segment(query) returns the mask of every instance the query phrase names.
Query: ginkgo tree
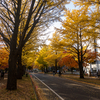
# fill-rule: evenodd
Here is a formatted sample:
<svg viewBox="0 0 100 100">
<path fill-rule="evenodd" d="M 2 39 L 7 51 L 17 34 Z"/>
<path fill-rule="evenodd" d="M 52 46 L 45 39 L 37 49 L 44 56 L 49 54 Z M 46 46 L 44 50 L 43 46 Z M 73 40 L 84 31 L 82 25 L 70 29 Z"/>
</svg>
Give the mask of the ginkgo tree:
<svg viewBox="0 0 100 100">
<path fill-rule="evenodd" d="M 47 69 L 48 65 L 46 61 L 44 59 L 47 55 L 48 47 L 47 46 L 43 46 L 39 52 L 38 51 L 37 57 L 34 63 L 36 64 L 34 65 L 37 65 L 41 68 L 38 68 L 43 70 L 41 71 L 47 72 Z"/>
<path fill-rule="evenodd" d="M 99 0 L 71 0 L 73 1 L 75 5 L 80 6 L 84 6 L 82 5 L 87 6 L 93 6 L 91 5 L 95 6 L 99 6 L 100 2 Z"/>
<path fill-rule="evenodd" d="M 77 6 L 82 7 L 86 7 L 87 6 L 89 11 L 88 15 L 90 16 L 91 24 L 90 25 L 91 29 L 94 29 L 96 31 L 93 31 L 94 35 L 98 36 L 97 37 L 93 39 L 93 48 L 95 49 L 92 49 L 96 52 L 95 53 L 99 51 L 98 48 L 100 48 L 100 46 L 98 40 L 100 40 L 100 1 L 98 0 L 77 0 L 73 3 Z M 93 62 L 97 64 L 97 70 L 98 72 L 98 67 L 99 69 L 98 64 L 98 60 L 95 60 L 97 61 Z M 98 57 L 97 55 L 96 57 Z"/>
<path fill-rule="evenodd" d="M 59 56 L 57 51 L 53 49 L 52 51 L 52 46 L 51 48 L 49 44 L 49 50 L 47 51 L 47 55 L 44 59 L 44 61 L 46 61 L 49 67 L 55 66 L 54 69 L 56 73 L 57 71 L 58 68 L 56 67 L 58 66 L 58 62 Z"/>
<path fill-rule="evenodd" d="M 58 65 L 57 67 L 58 63 L 58 62 L 61 56 L 61 52 L 60 51 L 62 50 L 57 48 L 59 44 L 59 42 L 61 39 L 60 35 L 56 32 L 54 33 L 53 34 L 53 35 L 51 39 L 48 40 L 50 41 L 49 48 L 48 55 L 45 59 L 47 62 L 48 64 L 49 62 L 49 66 L 51 64 L 55 66 L 55 72 L 57 72 L 57 71 L 58 67 L 57 69 Z"/>
<path fill-rule="evenodd" d="M 28 67 L 29 66 L 31 66 L 34 61 L 36 57 L 36 55 L 38 51 L 39 46 L 43 44 L 41 43 L 42 44 L 39 43 L 41 40 L 37 38 L 39 36 L 34 37 L 36 38 L 32 37 L 30 38 L 28 42 L 27 42 L 23 48 L 22 53 L 22 64 Z"/>
<path fill-rule="evenodd" d="M 33 63 L 35 59 L 36 54 L 35 56 L 35 53 L 37 52 L 33 51 L 26 51 L 24 55 L 22 57 L 22 65 L 23 65 L 27 66 L 25 67 L 32 66 Z"/>
<path fill-rule="evenodd" d="M 88 9 L 88 7 L 83 7 L 85 8 L 82 8 L 78 10 L 73 10 L 71 11 L 67 10 L 66 13 L 65 18 L 66 16 L 66 20 L 62 21 L 62 25 L 63 27 L 62 29 L 58 29 L 58 31 L 61 35 L 62 39 L 63 40 L 59 41 L 58 48 L 63 48 L 64 51 L 66 49 L 70 55 L 71 54 L 74 58 L 77 58 L 78 65 L 80 70 L 80 78 L 84 78 L 83 69 L 83 65 L 84 59 L 83 59 L 87 51 L 87 50 L 90 46 L 90 43 L 92 46 L 92 40 L 96 38 L 97 36 L 97 34 L 93 34 L 93 33 L 95 30 L 96 29 L 91 29 L 90 26 L 91 20 L 89 20 Z M 55 43 L 52 45 L 56 45 Z"/>
<path fill-rule="evenodd" d="M 100 34 L 100 1 L 98 0 L 75 0 L 77 1 L 73 0 L 74 5 L 77 6 L 78 6 L 83 8 L 87 6 L 89 11 L 88 16 L 89 14 L 91 22 L 90 26 L 93 30 L 94 29 L 96 30 L 92 32 L 95 34 Z M 99 36 L 95 39 L 94 40 L 94 47 L 96 53 L 98 51 L 95 49 L 99 47 L 98 43 L 97 45 L 97 40 L 100 39 L 100 35 L 97 35 Z"/>
<path fill-rule="evenodd" d="M 35 29 L 33 33 L 32 33 L 30 38 L 28 40 L 24 46 L 22 50 L 22 52 L 20 52 L 19 56 L 18 54 L 18 62 L 17 66 L 18 64 L 17 73 L 17 79 L 22 79 L 23 74 L 23 70 L 25 73 L 25 68 L 23 67 L 27 66 L 27 67 L 32 65 L 34 59 L 35 53 L 38 49 L 40 45 L 41 45 L 43 44 L 39 42 L 43 40 L 38 39 L 44 34 L 40 34 L 41 27 L 40 29 L 39 27 Z"/>
<path fill-rule="evenodd" d="M 34 63 L 34 66 L 38 66 L 40 70 L 41 68 L 43 72 L 44 71 L 47 71 L 48 67 L 56 66 L 55 65 L 55 59 L 56 59 L 58 63 L 58 61 L 61 56 L 61 53 L 59 52 L 58 51 L 56 55 L 54 48 L 53 50 L 51 46 L 52 45 L 46 45 L 44 46 L 43 46 L 37 55 L 36 59 Z M 57 70 L 56 67 L 55 70 Z M 56 64 L 57 64 L 57 63 L 56 63 Z"/>
<path fill-rule="evenodd" d="M 9 70 L 8 74 L 7 89 L 9 90 L 13 90 L 17 89 L 16 65 L 18 57 L 22 51 L 22 49 L 23 47 L 30 37 L 35 28 L 35 27 L 40 26 L 38 27 L 45 26 L 43 27 L 48 26 L 53 22 L 56 20 L 58 20 L 60 14 L 61 16 L 62 12 L 61 11 L 66 7 L 64 6 L 67 2 L 67 0 L 1 0 L 0 3 L 0 34 L 7 45 L 8 47 L 8 44 L 10 48 L 9 63 Z"/>
<path fill-rule="evenodd" d="M 57 59 L 57 55 L 54 50 L 50 49 L 50 46 L 48 52 L 47 50 L 47 55 L 44 59 L 47 63 L 49 66 L 55 66 L 55 59 Z"/>
</svg>

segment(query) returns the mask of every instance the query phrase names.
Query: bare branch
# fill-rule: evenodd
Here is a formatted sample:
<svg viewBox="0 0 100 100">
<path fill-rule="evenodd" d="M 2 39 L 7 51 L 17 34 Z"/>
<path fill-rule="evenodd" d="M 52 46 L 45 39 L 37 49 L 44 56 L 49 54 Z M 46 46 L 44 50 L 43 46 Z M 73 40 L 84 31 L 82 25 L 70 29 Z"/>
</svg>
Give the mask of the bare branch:
<svg viewBox="0 0 100 100">
<path fill-rule="evenodd" d="M 20 20 L 22 20 L 22 15 L 24 14 L 25 8 L 27 4 L 27 1 L 26 1 L 21 14 L 20 13 L 21 17 Z"/>
<path fill-rule="evenodd" d="M 1 18 L 8 26 L 12 31 L 13 32 L 14 31 L 8 23 L 2 16 Z"/>
<path fill-rule="evenodd" d="M 2 3 L 2 5 L 6 10 L 12 14 L 12 16 L 16 17 L 15 16 L 12 12 L 11 12 L 9 8 L 8 8 L 4 5 Z"/>
<path fill-rule="evenodd" d="M 32 15 L 36 10 L 39 5 L 40 1 L 41 0 L 39 0 L 35 8 L 32 12 Z"/>
<path fill-rule="evenodd" d="M 34 6 L 35 2 L 35 0 L 33 0 L 31 5 L 30 9 L 27 20 L 25 27 L 22 33 L 21 41 L 24 39 L 26 32 L 28 28 L 28 26 L 32 16 L 32 10 Z"/>
<path fill-rule="evenodd" d="M 40 11 L 43 5 L 43 3 L 42 3 L 37 11 L 36 15 L 34 16 L 34 20 L 35 22 L 36 18 Z M 43 12 L 42 10 L 41 12 Z M 43 7 L 43 9 L 44 9 L 44 8 Z"/>
<path fill-rule="evenodd" d="M 9 18 L 6 14 L 6 13 L 1 10 L 2 12 L 2 16 L 6 18 L 8 18 L 6 19 L 10 21 L 14 24 L 13 20 L 10 18 L 9 20 Z M 0 15 L 0 17 L 1 17 L 1 16 Z"/>
<path fill-rule="evenodd" d="M 37 17 L 38 14 L 41 9 L 41 7 L 42 9 L 42 10 L 40 14 L 37 19 L 38 20 L 35 20 L 33 25 L 29 32 L 24 40 L 23 44 L 24 42 L 24 45 L 30 36 L 33 30 L 38 22 L 40 18 L 43 13 L 43 11 L 45 7 L 45 4 L 44 6 L 43 5 L 42 3 L 38 10 L 35 17 Z M 43 9 L 42 7 L 42 5 L 43 7 Z"/>
<path fill-rule="evenodd" d="M 11 37 L 10 31 L 6 25 L 5 24 L 4 22 L 3 24 L 6 29 L 6 31 L 9 37 L 9 40 L 11 38 L 10 35 Z"/>
<path fill-rule="evenodd" d="M 1 32 L 1 31 L 0 29 L 0 34 L 3 38 L 3 39 L 10 47 L 10 42 L 8 38 L 5 37 L 7 36 L 3 35 L 5 34 Z"/>
</svg>

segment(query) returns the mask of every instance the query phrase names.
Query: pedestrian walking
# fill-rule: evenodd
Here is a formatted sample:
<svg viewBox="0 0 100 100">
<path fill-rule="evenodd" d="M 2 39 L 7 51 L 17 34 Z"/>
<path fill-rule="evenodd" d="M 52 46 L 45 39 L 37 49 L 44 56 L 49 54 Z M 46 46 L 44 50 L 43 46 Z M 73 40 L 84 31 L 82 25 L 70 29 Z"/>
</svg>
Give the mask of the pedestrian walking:
<svg viewBox="0 0 100 100">
<path fill-rule="evenodd" d="M 53 77 L 55 74 L 55 70 L 53 70 Z"/>
<path fill-rule="evenodd" d="M 26 77 L 28 77 L 28 72 L 26 71 L 25 75 L 26 73 Z"/>
<path fill-rule="evenodd" d="M 61 71 L 59 69 L 59 78 L 61 75 Z"/>
</svg>

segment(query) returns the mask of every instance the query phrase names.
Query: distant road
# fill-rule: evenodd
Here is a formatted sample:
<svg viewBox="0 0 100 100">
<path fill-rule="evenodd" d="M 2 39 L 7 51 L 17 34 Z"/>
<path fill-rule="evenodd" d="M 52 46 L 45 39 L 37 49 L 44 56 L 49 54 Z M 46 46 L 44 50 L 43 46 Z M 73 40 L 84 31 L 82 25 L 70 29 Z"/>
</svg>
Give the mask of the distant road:
<svg viewBox="0 0 100 100">
<path fill-rule="evenodd" d="M 32 73 L 37 77 L 52 89 L 65 100 L 100 100 L 100 89 L 94 87 L 81 83 L 80 83 L 70 80 L 58 77 L 52 76 L 46 75 L 48 74 Z"/>
</svg>

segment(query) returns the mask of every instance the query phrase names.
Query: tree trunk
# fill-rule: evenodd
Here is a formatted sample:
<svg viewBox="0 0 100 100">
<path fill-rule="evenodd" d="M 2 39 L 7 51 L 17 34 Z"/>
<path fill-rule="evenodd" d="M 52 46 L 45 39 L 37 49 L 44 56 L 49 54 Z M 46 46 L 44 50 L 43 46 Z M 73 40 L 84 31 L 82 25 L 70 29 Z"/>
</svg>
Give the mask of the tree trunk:
<svg viewBox="0 0 100 100">
<path fill-rule="evenodd" d="M 17 79 L 22 79 L 23 73 L 23 68 L 21 64 L 18 64 L 17 73 Z"/>
<path fill-rule="evenodd" d="M 22 53 L 22 51 L 21 51 L 18 56 L 18 62 L 17 75 L 17 79 L 22 79 L 24 69 L 23 71 L 23 68 L 21 59 Z"/>
<path fill-rule="evenodd" d="M 79 61 L 80 75 L 80 78 L 84 78 L 83 67 L 83 52 L 82 39 L 82 34 L 81 29 L 82 29 L 80 25 L 80 42 L 81 50 L 80 54 L 81 52 L 80 56 L 82 57 L 78 58 L 82 60 Z"/>
<path fill-rule="evenodd" d="M 20 15 L 21 4 L 21 0 L 18 0 L 18 5 L 16 9 L 16 13 L 14 18 L 15 22 L 14 20 L 15 25 L 14 23 L 14 29 L 10 43 L 10 48 L 9 63 L 9 70 L 8 74 L 7 87 L 8 90 L 16 90 L 17 88 L 17 72 L 16 67 L 18 54 L 17 53 L 17 38 L 19 26 L 20 18 L 19 19 Z"/>
<path fill-rule="evenodd" d="M 26 69 L 25 65 L 22 65 L 23 71 L 22 76 L 25 75 Z"/>
<path fill-rule="evenodd" d="M 57 73 L 57 59 L 55 59 L 55 73 Z"/>
<path fill-rule="evenodd" d="M 9 60 L 9 69 L 8 74 L 7 87 L 8 90 L 16 90 L 17 88 L 17 72 L 16 67 L 17 57 L 14 56 L 12 52 L 12 55 L 10 51 Z"/>
<path fill-rule="evenodd" d="M 83 62 L 79 62 L 79 66 L 80 72 L 80 78 L 84 78 L 83 68 L 82 63 Z"/>
</svg>

